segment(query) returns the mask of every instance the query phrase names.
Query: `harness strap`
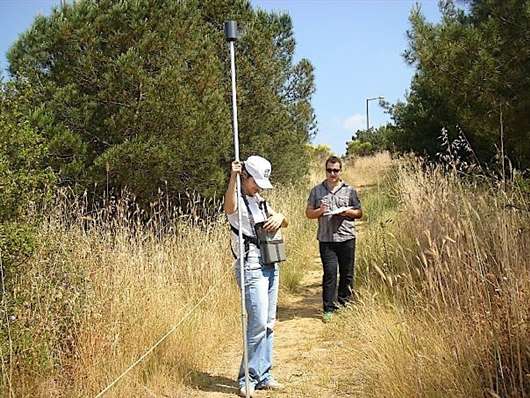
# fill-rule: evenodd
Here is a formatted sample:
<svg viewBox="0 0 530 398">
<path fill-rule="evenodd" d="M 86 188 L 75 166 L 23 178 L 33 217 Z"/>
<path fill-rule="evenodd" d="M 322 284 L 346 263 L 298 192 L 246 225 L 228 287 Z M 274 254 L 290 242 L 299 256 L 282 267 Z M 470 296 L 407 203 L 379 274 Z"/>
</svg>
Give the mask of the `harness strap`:
<svg viewBox="0 0 530 398">
<path fill-rule="evenodd" d="M 249 236 L 245 234 L 241 234 L 243 235 L 243 239 L 245 252 L 245 256 L 244 260 L 247 260 L 250 247 L 250 243 L 254 244 L 255 246 L 259 248 L 259 241 L 257 237 Z M 253 215 L 249 205 L 248 199 L 247 199 L 245 194 L 241 194 L 242 198 L 246 207 L 251 228 L 255 228 L 255 223 Z M 239 230 L 231 224 L 230 225 L 232 232 L 239 236 Z M 263 205 L 265 209 L 265 213 L 268 218 L 269 215 L 267 205 L 265 200 L 262 201 Z M 238 258 L 231 245 L 231 250 L 233 255 L 236 260 Z"/>
<path fill-rule="evenodd" d="M 244 240 L 257 246 L 259 246 L 259 243 L 257 238 L 255 237 L 249 236 L 245 234 L 243 234 L 243 238 Z M 239 235 L 239 230 L 232 225 L 230 223 L 230 227 L 233 233 L 235 233 L 238 237 Z"/>
<path fill-rule="evenodd" d="M 254 244 L 255 246 L 259 247 L 259 243 L 256 237 L 252 237 L 245 234 L 243 234 L 243 241 L 245 253 L 245 256 L 244 261 L 246 261 L 247 260 L 250 248 L 250 243 Z M 239 230 L 232 225 L 230 224 L 231 231 L 237 235 L 238 237 L 239 235 Z M 233 248 L 231 244 L 230 246 L 233 256 L 236 261 L 238 257 Z"/>
</svg>

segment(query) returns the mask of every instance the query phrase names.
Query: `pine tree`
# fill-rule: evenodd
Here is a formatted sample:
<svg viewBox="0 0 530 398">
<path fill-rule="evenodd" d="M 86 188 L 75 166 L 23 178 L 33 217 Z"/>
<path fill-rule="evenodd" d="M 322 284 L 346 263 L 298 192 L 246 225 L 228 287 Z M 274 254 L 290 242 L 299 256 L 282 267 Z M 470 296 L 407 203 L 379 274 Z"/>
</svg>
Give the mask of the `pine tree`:
<svg viewBox="0 0 530 398">
<path fill-rule="evenodd" d="M 304 148 L 315 128 L 313 110 L 309 101 L 314 90 L 312 65 L 306 60 L 293 63 L 294 41 L 291 19 L 286 15 L 253 10 L 248 1 L 149 0 L 123 1 L 102 0 L 97 2 L 84 0 L 55 9 L 49 17 L 38 16 L 32 27 L 24 33 L 9 51 L 10 73 L 16 83 L 30 84 L 34 91 L 33 108 L 45 107 L 51 120 L 46 127 L 39 127 L 51 149 L 48 162 L 58 175 L 60 185 L 66 185 L 100 194 L 108 188 L 117 191 L 127 187 L 143 204 L 153 200 L 161 188 L 172 196 L 192 189 L 207 197 L 223 191 L 233 153 L 231 123 L 230 70 L 227 46 L 223 34 L 223 21 L 234 18 L 245 30 L 237 45 L 238 91 L 242 156 L 257 153 L 269 158 L 273 165 L 273 178 L 280 182 L 293 180 L 304 174 L 307 167 Z"/>
</svg>

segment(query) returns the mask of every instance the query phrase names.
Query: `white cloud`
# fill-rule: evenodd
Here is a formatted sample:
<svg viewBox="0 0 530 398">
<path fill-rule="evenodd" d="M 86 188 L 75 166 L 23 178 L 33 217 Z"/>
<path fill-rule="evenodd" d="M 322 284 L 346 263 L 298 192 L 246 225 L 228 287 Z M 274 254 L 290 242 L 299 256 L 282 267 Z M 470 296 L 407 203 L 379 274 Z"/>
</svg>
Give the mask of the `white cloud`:
<svg viewBox="0 0 530 398">
<path fill-rule="evenodd" d="M 364 129 L 366 124 L 366 117 L 360 114 L 355 114 L 353 115 L 341 120 L 341 126 L 346 130 L 347 130 L 352 133 L 360 129 Z"/>
</svg>

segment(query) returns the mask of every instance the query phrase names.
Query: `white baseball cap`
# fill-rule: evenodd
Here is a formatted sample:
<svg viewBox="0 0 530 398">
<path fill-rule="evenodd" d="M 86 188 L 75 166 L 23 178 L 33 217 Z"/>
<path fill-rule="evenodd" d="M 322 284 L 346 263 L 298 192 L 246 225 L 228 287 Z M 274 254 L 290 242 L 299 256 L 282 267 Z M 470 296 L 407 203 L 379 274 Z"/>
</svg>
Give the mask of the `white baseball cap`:
<svg viewBox="0 0 530 398">
<path fill-rule="evenodd" d="M 269 180 L 270 175 L 271 171 L 271 166 L 270 162 L 261 156 L 253 155 L 248 158 L 244 163 L 245 168 L 249 174 L 253 177 L 256 183 L 260 188 L 265 189 L 271 189 L 272 186 Z"/>
</svg>

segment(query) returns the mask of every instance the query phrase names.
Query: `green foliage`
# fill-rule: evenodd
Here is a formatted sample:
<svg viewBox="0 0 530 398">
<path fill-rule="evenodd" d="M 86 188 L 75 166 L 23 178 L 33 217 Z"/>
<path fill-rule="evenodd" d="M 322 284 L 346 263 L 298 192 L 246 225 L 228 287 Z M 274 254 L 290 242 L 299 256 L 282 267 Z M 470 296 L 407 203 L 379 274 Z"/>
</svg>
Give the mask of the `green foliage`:
<svg viewBox="0 0 530 398">
<path fill-rule="evenodd" d="M 248 1 L 147 0 L 105 1 L 79 1 L 54 10 L 49 17 L 38 16 L 32 27 L 20 37 L 8 53 L 10 73 L 17 84 L 29 84 L 33 89 L 32 108 L 44 130 L 50 152 L 48 163 L 58 175 L 60 184 L 100 193 L 110 188 L 117 191 L 127 187 L 143 204 L 153 200 L 161 187 L 172 196 L 192 189 L 209 198 L 222 190 L 226 181 L 228 165 L 233 157 L 231 118 L 230 67 L 227 45 L 223 33 L 223 21 L 235 18 L 244 29 L 244 34 L 236 44 L 239 126 L 242 157 L 257 153 L 269 158 L 273 165 L 273 180 L 290 182 L 306 172 L 305 146 L 315 128 L 314 116 L 310 101 L 314 88 L 312 66 L 306 59 L 294 64 L 293 56 L 295 44 L 290 16 L 253 10 Z M 46 108 L 46 119 L 41 115 Z"/>
<path fill-rule="evenodd" d="M 422 78 L 416 75 L 411 84 L 411 91 L 407 96 L 407 102 L 399 102 L 389 108 L 396 127 L 390 131 L 389 139 L 395 149 L 403 152 L 414 151 L 420 154 L 433 156 L 440 150 L 440 143 L 438 138 L 443 128 L 447 130 L 449 138 L 453 139 L 457 136 L 455 115 L 448 110 L 446 100 L 442 94 L 434 93 L 431 87 L 425 86 Z"/>
<path fill-rule="evenodd" d="M 17 372 L 53 374 L 53 369 L 62 365 L 66 355 L 73 355 L 76 349 L 75 342 L 79 332 L 79 324 L 93 308 L 93 297 L 89 296 L 90 288 L 86 266 L 82 261 L 72 261 L 72 244 L 80 242 L 82 238 L 77 235 L 75 241 L 59 228 L 51 230 L 49 224 L 43 223 L 38 231 L 34 230 L 30 233 L 39 243 L 37 247 L 31 249 L 34 255 L 17 265 L 17 272 L 8 286 L 7 305 L 9 325 L 2 321 L 0 329 L 0 350 L 4 359 L 9 357 L 10 352 L 15 355 L 6 363 Z M 15 230 L 21 231 L 20 225 Z M 18 246 L 19 242 L 13 242 Z"/>
<path fill-rule="evenodd" d="M 32 230 L 36 220 L 30 211 L 38 207 L 50 197 L 54 179 L 53 173 L 45 167 L 47 148 L 41 135 L 31 127 L 24 114 L 23 101 L 30 92 L 21 93 L 14 91 L 12 84 L 2 84 L 0 94 L 0 189 L 2 193 L 0 197 L 0 256 L 8 278 L 12 265 L 22 256 L 28 255 L 31 251 L 33 246 Z"/>
<path fill-rule="evenodd" d="M 0 225 L 0 246 L 2 265 L 4 273 L 4 282 L 9 286 L 11 277 L 18 271 L 17 267 L 21 260 L 32 254 L 35 247 L 35 227 L 29 223 L 9 222 L 2 222 Z"/>
<path fill-rule="evenodd" d="M 374 147 L 371 142 L 364 141 L 358 140 L 353 140 L 347 143 L 347 147 L 346 156 L 350 157 L 367 156 L 374 154 Z"/>
<path fill-rule="evenodd" d="M 12 87 L 3 85 L 0 95 L 0 181 L 2 193 L 0 197 L 0 220 L 9 220 L 21 215 L 26 207 L 36 200 L 36 193 L 44 190 L 47 184 L 51 182 L 52 176 L 43 166 L 47 149 L 41 136 L 33 130 L 22 114 L 20 107 L 16 102 Z"/>
<path fill-rule="evenodd" d="M 390 150 L 393 149 L 392 140 L 391 142 L 394 126 L 389 124 L 375 128 L 371 128 L 367 130 L 357 130 L 354 134 L 351 141 L 347 143 L 347 149 L 346 156 L 365 156 L 370 155 L 378 151 Z"/>
<path fill-rule="evenodd" d="M 362 142 L 368 142 L 372 144 L 375 150 L 381 151 L 382 150 L 388 149 L 388 132 L 391 127 L 390 125 L 385 125 L 375 129 L 371 128 L 367 130 L 359 130 L 355 133 L 354 138 L 359 140 Z"/>
<path fill-rule="evenodd" d="M 41 134 L 31 126 L 25 107 L 26 101 L 31 95 L 31 90 L 16 91 L 12 84 L 0 82 L 0 250 L 0 269 L 2 293 L 2 318 L 8 322 L 2 322 L 0 328 L 0 352 L 3 358 L 10 357 L 9 345 L 12 336 L 6 326 L 16 318 L 15 303 L 20 298 L 15 291 L 16 279 L 20 279 L 22 264 L 34 251 L 36 244 L 36 229 L 37 221 L 34 210 L 38 210 L 50 197 L 55 175 L 45 166 L 48 149 Z M 28 339 L 28 346 L 33 342 Z"/>
<path fill-rule="evenodd" d="M 319 163 L 323 162 L 333 154 L 329 145 L 323 144 L 318 144 L 314 145 L 310 144 L 307 144 L 306 147 L 307 153 L 308 151 L 309 156 L 313 161 L 317 161 Z"/>
<path fill-rule="evenodd" d="M 504 142 L 505 152 L 518 168 L 530 167 L 530 116 L 527 111 L 530 104 L 530 49 L 528 45 L 528 36 L 530 32 L 529 0 L 485 1 L 467 1 L 467 11 L 458 9 L 451 0 L 441 2 L 442 22 L 435 25 L 426 21 L 419 8 L 414 9 L 410 17 L 409 48 L 404 54 L 406 61 L 417 68 L 406 103 L 398 103 L 390 108 L 396 127 L 391 138 L 399 150 L 412 150 L 433 155 L 437 152 L 437 139 L 442 128 L 446 127 L 450 139 L 454 139 L 461 128 L 480 160 L 489 162 L 496 155 L 501 143 L 500 135 L 501 123 L 504 131 Z"/>
</svg>

